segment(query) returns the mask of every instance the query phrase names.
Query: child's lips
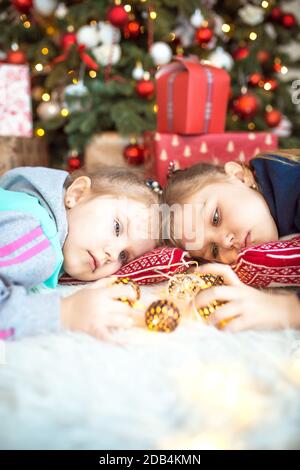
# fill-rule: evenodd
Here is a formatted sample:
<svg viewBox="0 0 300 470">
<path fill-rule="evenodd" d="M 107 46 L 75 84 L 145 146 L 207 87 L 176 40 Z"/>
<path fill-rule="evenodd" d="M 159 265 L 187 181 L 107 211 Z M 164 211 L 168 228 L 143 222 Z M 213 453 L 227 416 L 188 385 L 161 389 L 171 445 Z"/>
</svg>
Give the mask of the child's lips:
<svg viewBox="0 0 300 470">
<path fill-rule="evenodd" d="M 90 256 L 90 265 L 93 272 L 100 266 L 100 263 L 98 259 L 89 251 L 88 252 Z"/>
</svg>

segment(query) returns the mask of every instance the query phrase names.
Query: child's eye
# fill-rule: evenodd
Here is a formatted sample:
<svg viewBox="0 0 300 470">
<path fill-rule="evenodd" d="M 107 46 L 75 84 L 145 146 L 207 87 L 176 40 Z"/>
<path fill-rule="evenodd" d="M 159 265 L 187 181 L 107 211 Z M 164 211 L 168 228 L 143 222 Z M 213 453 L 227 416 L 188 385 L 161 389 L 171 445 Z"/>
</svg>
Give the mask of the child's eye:
<svg viewBox="0 0 300 470">
<path fill-rule="evenodd" d="M 219 212 L 218 209 L 216 209 L 213 216 L 213 225 L 218 225 L 220 218 Z"/>
<path fill-rule="evenodd" d="M 120 223 L 116 218 L 114 221 L 114 231 L 117 237 L 119 237 L 121 229 L 121 227 Z"/>
<path fill-rule="evenodd" d="M 123 265 L 127 264 L 129 257 L 127 251 L 122 251 L 119 256 L 120 261 L 122 265 Z"/>
<path fill-rule="evenodd" d="M 211 251 L 213 259 L 217 259 L 219 253 L 218 248 L 216 244 L 212 244 L 212 249 Z"/>
</svg>

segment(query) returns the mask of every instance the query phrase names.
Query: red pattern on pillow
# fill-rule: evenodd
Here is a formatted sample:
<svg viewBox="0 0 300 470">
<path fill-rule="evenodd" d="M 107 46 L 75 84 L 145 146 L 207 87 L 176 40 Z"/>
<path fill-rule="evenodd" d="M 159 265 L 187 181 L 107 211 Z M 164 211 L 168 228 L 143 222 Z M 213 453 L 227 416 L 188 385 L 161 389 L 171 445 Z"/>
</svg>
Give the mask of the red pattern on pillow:
<svg viewBox="0 0 300 470">
<path fill-rule="evenodd" d="M 126 265 L 115 274 L 119 277 L 128 277 L 134 280 L 139 284 L 143 285 L 161 282 L 167 279 L 172 275 L 184 272 L 189 268 L 188 262 L 190 258 L 189 254 L 185 251 L 179 248 L 165 247 L 161 247 L 155 249 L 132 261 Z"/>
<path fill-rule="evenodd" d="M 300 286 L 300 235 L 297 235 L 287 240 L 281 240 L 248 247 L 240 251 L 237 261 L 232 267 L 242 282 L 255 287 L 261 287 Z"/>
<path fill-rule="evenodd" d="M 189 268 L 188 261 L 190 261 L 190 257 L 188 253 L 180 248 L 166 247 L 161 247 L 153 250 L 132 261 L 120 269 L 115 275 L 119 277 L 127 277 L 136 281 L 138 284 L 143 285 L 161 282 L 167 279 L 171 275 L 184 272 Z M 59 280 L 60 284 L 76 285 L 80 284 L 84 284 L 88 281 L 81 281 L 72 278 L 65 273 Z"/>
</svg>

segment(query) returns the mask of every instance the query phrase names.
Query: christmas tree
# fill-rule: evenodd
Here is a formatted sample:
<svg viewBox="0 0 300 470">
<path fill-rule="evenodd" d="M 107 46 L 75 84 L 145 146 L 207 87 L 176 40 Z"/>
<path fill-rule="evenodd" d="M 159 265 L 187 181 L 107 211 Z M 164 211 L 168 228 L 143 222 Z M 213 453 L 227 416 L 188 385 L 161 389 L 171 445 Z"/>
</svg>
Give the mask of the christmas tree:
<svg viewBox="0 0 300 470">
<path fill-rule="evenodd" d="M 94 134 L 107 130 L 116 130 L 121 134 L 137 137 L 147 130 L 155 129 L 157 106 L 155 100 L 154 76 L 159 67 L 171 61 L 173 55 L 187 56 L 192 54 L 219 67 L 225 67 L 231 75 L 232 89 L 228 110 L 226 130 L 271 130 L 279 135 L 281 147 L 299 147 L 300 121 L 292 95 L 292 80 L 287 80 L 286 75 L 290 68 L 299 66 L 299 61 L 292 61 L 282 48 L 298 37 L 300 29 L 295 17 L 288 9 L 288 1 L 270 0 L 130 0 L 126 1 L 92 0 L 74 0 L 59 2 L 55 0 L 2 0 L 0 7 L 0 60 L 13 64 L 30 63 L 35 133 L 42 138 L 47 137 L 54 154 L 62 156 L 70 149 L 81 152 Z"/>
</svg>

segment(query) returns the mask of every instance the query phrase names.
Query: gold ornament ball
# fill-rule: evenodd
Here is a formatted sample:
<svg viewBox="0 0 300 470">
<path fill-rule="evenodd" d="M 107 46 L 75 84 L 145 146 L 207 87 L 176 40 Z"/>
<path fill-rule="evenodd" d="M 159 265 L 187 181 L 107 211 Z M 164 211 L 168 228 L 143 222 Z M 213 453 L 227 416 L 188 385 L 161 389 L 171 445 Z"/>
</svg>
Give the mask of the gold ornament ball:
<svg viewBox="0 0 300 470">
<path fill-rule="evenodd" d="M 148 308 L 145 313 L 145 321 L 147 326 L 149 330 L 159 332 L 166 332 L 168 333 L 174 331 L 177 327 L 179 323 L 180 318 L 180 314 L 179 310 L 176 305 L 172 302 L 168 300 L 159 300 L 152 303 Z"/>
<path fill-rule="evenodd" d="M 223 285 L 223 279 L 221 276 L 217 276 L 210 274 L 202 274 L 195 272 L 196 273 L 184 274 L 179 274 L 172 277 L 168 284 L 168 291 L 170 295 L 174 296 L 179 299 L 188 299 L 194 297 L 200 290 L 208 288 L 217 285 Z"/>
<path fill-rule="evenodd" d="M 128 304 L 132 307 L 133 307 L 136 302 L 140 299 L 141 293 L 139 285 L 133 280 L 129 278 L 125 277 L 124 278 L 120 278 L 116 280 L 113 284 L 117 285 L 119 284 L 126 285 L 130 285 L 133 289 L 135 293 L 135 300 L 131 300 L 126 296 L 119 297 L 118 300 Z"/>
</svg>

